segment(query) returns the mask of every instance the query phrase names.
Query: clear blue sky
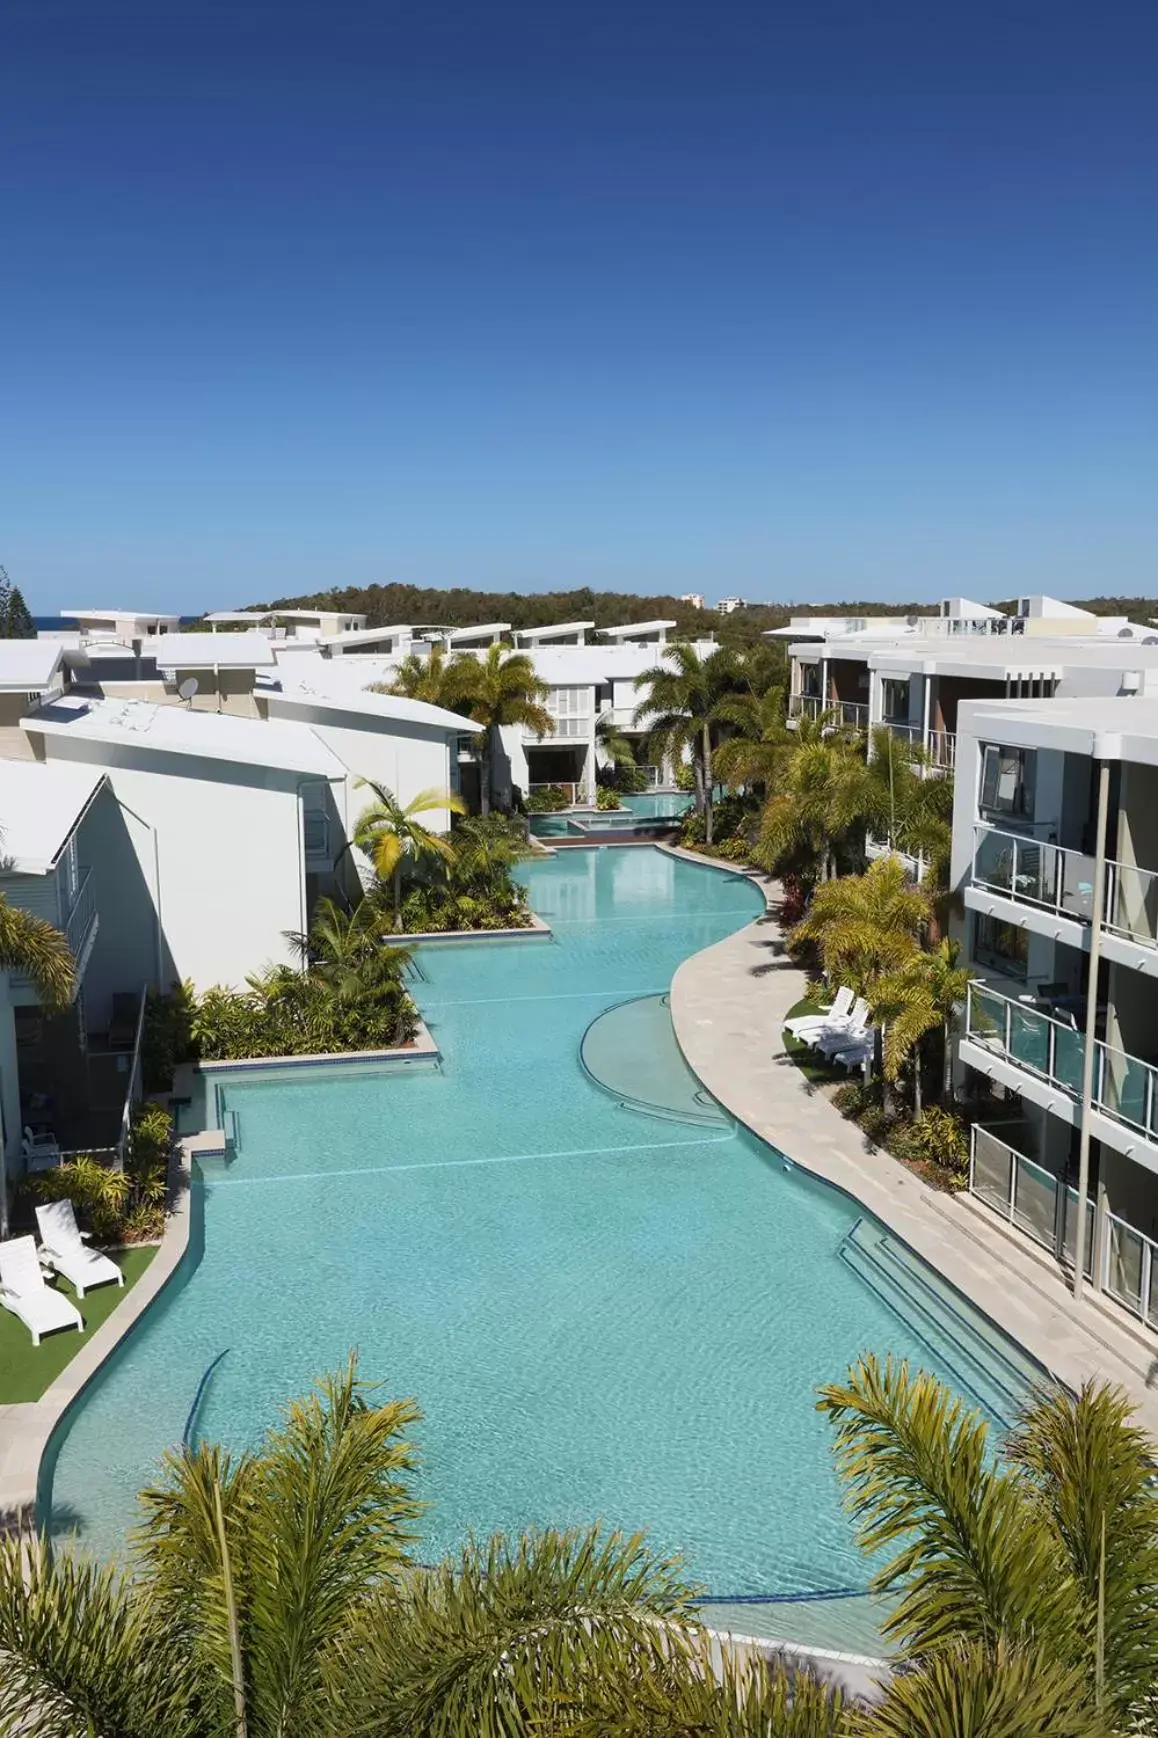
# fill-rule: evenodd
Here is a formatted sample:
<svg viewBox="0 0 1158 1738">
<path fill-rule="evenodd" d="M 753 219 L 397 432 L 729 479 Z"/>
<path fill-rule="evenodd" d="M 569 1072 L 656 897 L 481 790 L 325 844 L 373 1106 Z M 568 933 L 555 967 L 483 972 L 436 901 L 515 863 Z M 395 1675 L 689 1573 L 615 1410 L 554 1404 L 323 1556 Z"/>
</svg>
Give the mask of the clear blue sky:
<svg viewBox="0 0 1158 1738">
<path fill-rule="evenodd" d="M 38 612 L 96 603 L 198 609 L 337 584 L 406 579 L 420 584 L 738 591 L 759 600 L 1158 591 L 1158 13 L 1155 0 L 800 0 L 443 2 L 439 0 L 8 0 L 0 27 L 0 558 Z"/>
</svg>

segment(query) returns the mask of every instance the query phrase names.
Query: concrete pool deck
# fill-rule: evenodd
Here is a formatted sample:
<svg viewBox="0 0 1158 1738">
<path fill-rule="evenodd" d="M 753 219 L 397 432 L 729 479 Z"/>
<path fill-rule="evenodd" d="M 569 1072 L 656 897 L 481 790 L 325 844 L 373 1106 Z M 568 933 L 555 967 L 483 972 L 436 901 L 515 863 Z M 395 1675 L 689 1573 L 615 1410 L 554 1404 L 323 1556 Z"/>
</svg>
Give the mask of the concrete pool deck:
<svg viewBox="0 0 1158 1738">
<path fill-rule="evenodd" d="M 805 991 L 806 977 L 787 957 L 776 913 L 777 888 L 767 877 L 747 874 L 766 893 L 766 916 L 683 962 L 672 981 L 671 1011 L 677 1039 L 689 1065 L 725 1108 L 799 1167 L 839 1187 L 866 1208 L 1038 1361 L 1071 1388 L 1092 1376 L 1120 1383 L 1137 1406 L 1141 1424 L 1158 1437 L 1158 1344 L 1116 1320 L 1107 1303 L 1075 1302 L 1057 1265 L 1002 1229 L 998 1220 L 969 1198 L 935 1191 L 872 1143 L 808 1080 L 783 1049 L 782 1021 Z M 817 1372 L 817 1380 L 841 1378 L 843 1371 Z M 706 859 L 680 850 L 674 853 L 704 865 Z"/>
</svg>

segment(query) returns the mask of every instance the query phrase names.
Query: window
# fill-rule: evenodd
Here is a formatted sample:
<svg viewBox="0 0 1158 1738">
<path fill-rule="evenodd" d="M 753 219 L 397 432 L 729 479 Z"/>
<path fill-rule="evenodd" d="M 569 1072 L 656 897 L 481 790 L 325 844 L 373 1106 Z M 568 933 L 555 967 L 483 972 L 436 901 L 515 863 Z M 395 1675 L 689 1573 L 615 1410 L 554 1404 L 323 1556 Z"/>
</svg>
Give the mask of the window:
<svg viewBox="0 0 1158 1738">
<path fill-rule="evenodd" d="M 983 815 L 1032 819 L 1034 806 L 1035 753 L 1031 750 L 990 745 L 983 748 L 979 807 Z"/>
<path fill-rule="evenodd" d="M 1028 935 L 1026 931 L 992 916 L 975 913 L 974 958 L 1003 975 L 1025 980 L 1027 973 L 1028 947 Z"/>
<path fill-rule="evenodd" d="M 907 722 L 909 718 L 909 682 L 903 679 L 886 678 L 882 679 L 882 717 L 886 722 Z"/>
</svg>

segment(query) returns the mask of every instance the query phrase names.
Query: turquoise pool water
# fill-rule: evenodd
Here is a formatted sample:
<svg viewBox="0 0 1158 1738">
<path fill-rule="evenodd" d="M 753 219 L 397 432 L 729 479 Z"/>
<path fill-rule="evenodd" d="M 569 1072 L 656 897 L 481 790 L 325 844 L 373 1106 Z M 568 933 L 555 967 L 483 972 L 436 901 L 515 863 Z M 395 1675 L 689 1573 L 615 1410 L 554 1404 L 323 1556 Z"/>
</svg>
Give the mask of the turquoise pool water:
<svg viewBox="0 0 1158 1738">
<path fill-rule="evenodd" d="M 203 1375 L 219 1356 L 195 1420 L 195 1431 L 238 1447 L 256 1441 L 284 1400 L 358 1346 L 364 1373 L 423 1406 L 424 1557 L 432 1558 L 474 1531 L 593 1520 L 648 1529 L 656 1546 L 679 1552 L 717 1597 L 863 1586 L 865 1576 L 842 1507 L 814 1391 L 866 1348 L 908 1355 L 948 1375 L 958 1368 L 899 1316 L 867 1221 L 851 1261 L 846 1240 L 860 1217 L 853 1203 L 799 1173 L 705 1100 L 662 1026 L 662 1003 L 641 1001 L 599 1032 L 592 1024 L 612 1006 L 665 993 L 679 961 L 751 920 L 762 900 L 744 880 L 643 848 L 573 851 L 525 870 L 534 903 L 555 937 L 421 949 L 415 994 L 445 1058 L 442 1066 L 229 1084 L 222 1092 L 239 1137 L 235 1157 L 194 1180 L 195 1264 L 135 1331 L 65 1424 L 49 1486 L 54 1523 L 101 1548 L 116 1548 L 160 1453 L 180 1440 Z"/>
<path fill-rule="evenodd" d="M 593 834 L 618 833 L 643 836 L 666 830 L 654 824 L 661 821 L 674 823 L 691 807 L 692 799 L 687 793 L 653 791 L 621 795 L 621 809 L 606 811 L 559 812 L 530 815 L 529 820 L 530 831 L 537 837 L 547 839 L 567 837 L 580 838 Z"/>
</svg>

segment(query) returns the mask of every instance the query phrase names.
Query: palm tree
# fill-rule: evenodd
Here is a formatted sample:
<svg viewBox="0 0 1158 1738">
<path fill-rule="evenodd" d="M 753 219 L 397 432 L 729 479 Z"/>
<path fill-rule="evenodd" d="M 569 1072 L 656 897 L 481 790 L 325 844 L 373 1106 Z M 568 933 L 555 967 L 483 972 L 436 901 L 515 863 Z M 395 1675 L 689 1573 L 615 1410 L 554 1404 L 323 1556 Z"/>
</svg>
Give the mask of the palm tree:
<svg viewBox="0 0 1158 1738">
<path fill-rule="evenodd" d="M 371 1405 L 352 1361 L 288 1410 L 285 1424 L 256 1451 L 235 1458 L 214 1444 L 169 1453 L 160 1482 L 142 1494 L 144 1517 L 123 1576 L 64 1550 L 9 1534 L 0 1543 L 0 1730 L 42 1738 L 73 1731 L 135 1738 L 432 1738 L 457 1734 L 610 1733 L 651 1737 L 828 1738 L 840 1730 L 841 1697 L 802 1674 L 793 1681 L 762 1661 L 717 1663 L 695 1621 L 694 1592 L 634 1537 L 599 1531 L 543 1533 L 470 1545 L 432 1570 L 419 1568 L 410 1553 L 419 1508 L 409 1488 L 416 1460 L 407 1435 L 419 1416 L 407 1400 Z"/>
<path fill-rule="evenodd" d="M 286 939 L 313 976 L 327 985 L 339 1001 L 356 1002 L 384 985 L 400 983 L 412 950 L 397 944 L 383 946 L 380 914 L 371 900 L 363 900 L 350 912 L 328 898 L 318 900 L 308 934 L 286 931 Z"/>
<path fill-rule="evenodd" d="M 448 838 L 427 828 L 418 817 L 432 811 L 448 811 L 453 814 L 465 814 L 465 804 L 456 793 L 431 789 L 422 792 L 403 806 L 388 788 L 369 780 L 360 780 L 361 784 L 371 789 L 378 800 L 357 819 L 353 841 L 370 856 L 379 879 L 392 884 L 395 930 L 401 930 L 401 885 L 404 866 L 425 857 L 437 856 L 448 862 L 454 857 L 454 847 Z"/>
<path fill-rule="evenodd" d="M 928 895 L 909 881 L 900 859 L 891 856 L 877 859 L 863 875 L 832 879 L 817 889 L 807 915 L 793 928 L 787 939 L 791 950 L 810 943 L 817 947 L 826 973 L 870 999 L 879 980 L 907 965 L 918 951 L 919 937 L 930 916 Z"/>
<path fill-rule="evenodd" d="M 70 1005 L 76 986 L 75 962 L 64 935 L 45 920 L 9 902 L 0 895 L 0 970 L 27 976 L 31 980 L 39 1000 L 48 1012 L 62 1012 Z"/>
<path fill-rule="evenodd" d="M 726 696 L 735 692 L 740 678 L 740 666 L 730 649 L 719 647 L 702 660 L 690 645 L 678 643 L 666 648 L 668 660 L 641 673 L 635 680 L 635 688 L 647 694 L 635 707 L 635 723 L 648 723 L 652 757 L 657 760 L 690 753 L 694 775 L 696 809 L 704 818 L 706 843 L 712 844 L 713 748 L 719 725 L 724 721 L 720 706 Z"/>
<path fill-rule="evenodd" d="M 872 991 L 873 1014 L 886 1023 L 887 1034 L 882 1061 L 886 1080 L 895 1081 L 909 1056 L 915 1053 L 914 1080 L 914 1105 L 919 1112 L 921 1105 L 921 1042 L 930 1031 L 940 1028 L 943 1042 L 941 1100 L 948 1103 L 952 1096 L 952 1026 L 959 1009 L 964 1005 L 974 973 L 958 964 L 960 949 L 957 941 L 945 937 L 932 950 L 916 952 L 896 971 L 879 977 Z"/>
<path fill-rule="evenodd" d="M 798 745 L 797 736 L 787 728 L 782 687 L 771 687 L 759 696 L 749 691 L 725 697 L 719 705 L 720 718 L 734 731 L 716 750 L 715 765 L 719 776 L 731 786 L 744 785 L 762 793 L 770 791 Z"/>
<path fill-rule="evenodd" d="M 1135 1423 L 1123 1392 L 1088 1381 L 1076 1395 L 1058 1390 L 1034 1395 L 999 1459 L 990 1451 L 986 1422 L 928 1374 L 866 1356 L 850 1370 L 846 1383 L 822 1388 L 819 1406 L 836 1424 L 838 1465 L 866 1551 L 891 1553 L 875 1572 L 873 1588 L 900 1594 L 883 1628 L 917 1672 L 897 1680 L 868 1731 L 940 1738 L 943 1733 L 1074 1735 L 1153 1732 L 1158 1724 L 1158 1507 L 1154 1446 Z M 991 1696 L 991 1717 L 966 1721 L 949 1711 L 982 1707 Z"/>
<path fill-rule="evenodd" d="M 369 691 L 403 696 L 438 705 L 445 703 L 446 677 L 448 668 L 443 647 L 437 642 L 431 642 L 426 659 L 414 652 L 409 653 L 398 665 L 392 682 L 371 684 Z"/>
<path fill-rule="evenodd" d="M 478 744 L 481 759 L 480 804 L 486 814 L 494 801 L 493 781 L 498 733 L 502 727 L 520 725 L 540 738 L 551 731 L 554 720 L 543 704 L 550 689 L 536 674 L 532 658 L 524 652 L 511 652 L 500 645 L 491 645 L 482 659 L 467 653 L 456 658 L 447 670 L 444 697 L 446 703 L 466 705 L 468 716 L 482 727 Z"/>
<path fill-rule="evenodd" d="M 947 885 L 951 844 L 951 825 L 954 787 L 952 778 L 932 771 L 928 756 L 920 746 L 905 742 L 883 727 L 873 730 L 869 753 L 866 809 L 877 836 L 885 838 L 890 847 L 927 864 L 930 889 L 938 893 Z"/>
<path fill-rule="evenodd" d="M 865 765 L 855 742 L 842 734 L 825 734 L 823 721 L 801 721 L 796 748 L 789 752 L 783 766 L 776 769 L 777 788 L 762 813 L 759 837 L 752 856 L 757 863 L 772 872 L 798 866 L 805 880 L 830 879 L 843 848 L 849 845 L 864 819 L 868 802 Z"/>
<path fill-rule="evenodd" d="M 637 765 L 633 744 L 616 723 L 613 709 L 608 709 L 597 716 L 595 728 L 596 745 L 614 770 L 633 768 Z"/>
</svg>

